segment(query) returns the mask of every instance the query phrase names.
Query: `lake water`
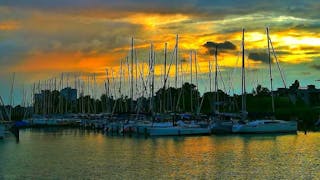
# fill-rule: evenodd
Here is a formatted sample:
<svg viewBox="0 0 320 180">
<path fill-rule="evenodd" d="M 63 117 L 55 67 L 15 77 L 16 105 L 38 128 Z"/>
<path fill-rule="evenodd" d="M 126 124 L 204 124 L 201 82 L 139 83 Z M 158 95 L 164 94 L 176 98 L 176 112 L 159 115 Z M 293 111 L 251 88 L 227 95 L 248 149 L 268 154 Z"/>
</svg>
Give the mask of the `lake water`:
<svg viewBox="0 0 320 180">
<path fill-rule="evenodd" d="M 97 133 L 75 129 L 48 129 L 44 130 L 34 129 L 28 129 L 20 131 L 20 142 L 16 143 L 13 136 L 0 141 L 0 179 L 320 179 L 320 133 L 313 133 L 293 135 L 246 135 L 179 137 L 160 137 L 156 138 L 109 136 Z"/>
</svg>

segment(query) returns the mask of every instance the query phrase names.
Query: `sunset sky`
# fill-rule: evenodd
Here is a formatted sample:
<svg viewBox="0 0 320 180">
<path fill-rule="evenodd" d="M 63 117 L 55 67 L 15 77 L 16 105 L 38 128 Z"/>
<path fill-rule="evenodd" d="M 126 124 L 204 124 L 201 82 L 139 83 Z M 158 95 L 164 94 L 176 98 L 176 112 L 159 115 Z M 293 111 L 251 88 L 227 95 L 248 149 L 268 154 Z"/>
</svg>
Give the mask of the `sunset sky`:
<svg viewBox="0 0 320 180">
<path fill-rule="evenodd" d="M 129 55 L 130 49 L 131 37 L 134 37 L 138 60 L 140 62 L 147 62 L 150 43 L 154 43 L 157 59 L 156 75 L 161 75 L 162 71 L 164 43 L 168 42 L 168 51 L 172 53 L 175 43 L 176 34 L 179 34 L 179 60 L 184 62 L 184 71 L 188 70 L 190 49 L 198 53 L 199 72 L 201 80 L 199 89 L 203 91 L 208 90 L 208 60 L 213 58 L 209 51 L 212 44 L 220 44 L 218 59 L 224 79 L 240 65 L 240 61 L 236 64 L 241 47 L 241 30 L 245 27 L 246 61 L 248 66 L 248 88 L 250 92 L 256 81 L 268 87 L 267 60 L 267 43 L 265 28 L 270 26 L 270 36 L 288 85 L 296 79 L 300 80 L 302 85 L 315 84 L 319 87 L 315 80 L 320 79 L 320 1 L 316 0 L 301 1 L 295 0 L 271 0 L 267 1 L 237 0 L 217 0 L 213 1 L 187 0 L 182 1 L 172 0 L 159 0 L 155 1 L 145 0 L 76 0 L 0 0 L 0 95 L 7 101 L 9 94 L 10 84 L 12 73 L 16 72 L 15 101 L 20 103 L 22 94 L 21 90 L 24 85 L 29 91 L 33 83 L 54 77 L 59 77 L 62 72 L 87 74 L 96 73 L 98 81 L 102 81 L 106 78 L 105 69 L 119 69 L 120 61 Z M 278 77 L 275 65 L 274 68 L 276 87 L 284 87 Z M 233 78 L 238 79 L 239 74 Z"/>
</svg>

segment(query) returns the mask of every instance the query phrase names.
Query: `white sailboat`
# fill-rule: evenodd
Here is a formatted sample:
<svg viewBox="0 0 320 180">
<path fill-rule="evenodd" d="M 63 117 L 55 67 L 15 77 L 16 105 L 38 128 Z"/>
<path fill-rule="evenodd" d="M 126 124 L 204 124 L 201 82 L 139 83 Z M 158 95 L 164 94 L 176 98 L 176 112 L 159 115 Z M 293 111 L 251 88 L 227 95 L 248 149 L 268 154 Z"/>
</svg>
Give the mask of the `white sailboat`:
<svg viewBox="0 0 320 180">
<path fill-rule="evenodd" d="M 162 128 L 161 127 L 155 128 L 157 127 L 149 128 L 148 127 L 148 132 L 150 136 L 170 136 L 189 135 L 205 135 L 210 134 L 211 130 L 209 128 L 193 127 L 187 127 L 174 126 L 170 127 L 166 127 Z"/>
<path fill-rule="evenodd" d="M 209 128 L 203 128 L 196 124 L 186 124 L 181 121 L 176 122 L 178 123 L 165 122 L 157 123 L 153 121 L 153 122 L 150 127 L 146 127 L 147 133 L 151 136 L 168 136 L 189 135 L 193 135 L 210 134 L 210 131 L 211 132 Z M 175 55 L 175 65 L 176 69 L 175 80 L 175 88 L 177 88 L 178 66 L 178 35 L 176 36 Z M 174 112 L 172 115 L 173 120 L 176 120 L 177 116 L 176 112 L 177 106 L 175 103 L 179 101 L 179 97 L 173 101 L 175 105 L 174 106 Z M 154 64 L 151 66 L 152 76 L 154 73 L 153 68 Z M 153 107 L 151 103 L 153 117 L 154 119 L 154 116 Z M 153 80 L 152 82 L 152 88 L 153 86 Z M 153 60 L 152 58 L 152 62 L 154 62 Z M 164 84 L 166 81 L 165 79 Z M 153 90 L 153 88 L 150 89 Z M 167 75 L 166 78 L 168 77 Z M 164 86 L 165 88 L 165 83 Z"/>
<path fill-rule="evenodd" d="M 218 70 L 219 72 L 218 65 L 218 56 L 217 58 L 218 52 L 218 46 L 216 46 L 215 49 L 214 57 L 215 61 L 215 77 L 214 75 L 215 83 L 214 89 L 215 95 L 214 114 L 215 115 L 211 117 L 211 121 L 210 125 L 211 131 L 213 134 L 221 134 L 232 133 L 232 127 L 236 119 L 239 118 L 239 114 L 229 113 L 221 113 L 219 110 L 219 97 L 218 78 Z M 211 77 L 210 79 L 210 84 L 211 82 Z"/>
<path fill-rule="evenodd" d="M 241 121 L 240 121 L 232 126 L 232 132 L 235 133 L 296 133 L 297 131 L 297 122 L 295 121 L 288 121 L 272 119 L 259 119 L 257 120 L 247 122 Z M 244 30 L 243 28 L 242 49 L 243 53 L 242 54 L 242 91 L 243 95 L 242 102 L 242 111 L 246 113 L 245 92 L 245 87 L 244 54 Z M 269 71 L 271 87 L 272 107 L 273 113 L 275 112 L 274 99 L 273 100 L 272 78 L 271 65 L 270 48 L 270 44 L 272 47 L 272 43 L 271 40 L 269 36 L 269 30 L 268 28 L 266 29 L 268 42 L 269 64 Z M 243 120 L 247 117 L 243 116 Z M 272 49 L 274 53 L 273 46 L 272 48 Z M 280 70 L 279 66 L 278 67 Z"/>
<path fill-rule="evenodd" d="M 167 123 L 163 123 L 153 124 L 153 126 L 148 128 L 147 129 L 147 133 L 151 136 L 170 136 L 189 135 L 204 135 L 209 134 L 211 133 L 211 129 L 208 127 L 202 127 L 198 124 L 193 121 L 190 122 L 192 123 L 186 123 L 181 120 L 179 120 L 174 127 L 172 124 Z"/>
<path fill-rule="evenodd" d="M 260 119 L 262 120 L 257 120 L 248 122 L 243 124 L 240 123 L 236 124 L 232 127 L 232 131 L 235 133 L 293 133 L 297 131 L 297 122 L 295 121 L 274 120 L 266 120 Z"/>
</svg>

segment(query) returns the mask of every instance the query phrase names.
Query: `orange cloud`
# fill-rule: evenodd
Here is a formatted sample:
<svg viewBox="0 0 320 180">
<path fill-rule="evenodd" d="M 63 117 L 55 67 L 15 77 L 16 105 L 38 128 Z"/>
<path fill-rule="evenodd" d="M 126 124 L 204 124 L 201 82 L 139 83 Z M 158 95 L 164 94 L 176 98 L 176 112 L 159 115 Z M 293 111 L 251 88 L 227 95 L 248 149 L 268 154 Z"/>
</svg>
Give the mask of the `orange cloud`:
<svg viewBox="0 0 320 180">
<path fill-rule="evenodd" d="M 20 26 L 18 22 L 17 21 L 10 20 L 6 21 L 0 22 L 0 30 L 7 31 L 19 29 Z"/>
<path fill-rule="evenodd" d="M 122 56 L 118 54 L 113 55 L 111 54 L 102 54 L 94 55 L 90 56 L 79 53 L 63 52 L 52 52 L 48 53 L 40 52 L 35 52 L 37 53 L 32 53 L 24 60 L 10 69 L 11 72 L 30 73 L 34 73 L 45 74 L 51 76 L 58 73 L 63 72 L 79 72 L 104 74 L 101 72 L 105 72 L 105 68 L 112 66 L 116 66 L 118 63 L 118 57 Z M 45 76 L 41 78 L 46 78 Z"/>
<path fill-rule="evenodd" d="M 119 20 L 135 24 L 141 24 L 145 26 L 145 28 L 149 29 L 151 30 L 159 27 L 160 26 L 166 25 L 174 23 L 179 23 L 187 20 L 190 19 L 189 16 L 180 14 L 174 14 L 170 15 L 170 14 L 165 15 L 157 14 L 148 14 L 140 13 L 136 14 L 130 15 L 129 16 Z"/>
</svg>

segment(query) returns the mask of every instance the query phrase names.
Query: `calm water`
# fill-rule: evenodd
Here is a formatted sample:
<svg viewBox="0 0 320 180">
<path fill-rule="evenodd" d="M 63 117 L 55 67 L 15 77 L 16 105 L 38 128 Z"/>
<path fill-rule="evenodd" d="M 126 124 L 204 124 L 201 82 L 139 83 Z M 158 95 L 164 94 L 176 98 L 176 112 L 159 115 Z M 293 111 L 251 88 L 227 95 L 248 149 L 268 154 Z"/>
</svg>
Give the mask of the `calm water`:
<svg viewBox="0 0 320 180">
<path fill-rule="evenodd" d="M 154 138 L 120 137 L 107 136 L 102 134 L 74 129 L 49 129 L 45 130 L 21 130 L 20 143 L 16 143 L 13 137 L 0 141 L 0 179 L 77 179 L 172 179 L 176 178 L 199 179 L 320 179 L 320 133 L 314 133 L 293 135 L 223 136 L 179 137 Z"/>
</svg>

